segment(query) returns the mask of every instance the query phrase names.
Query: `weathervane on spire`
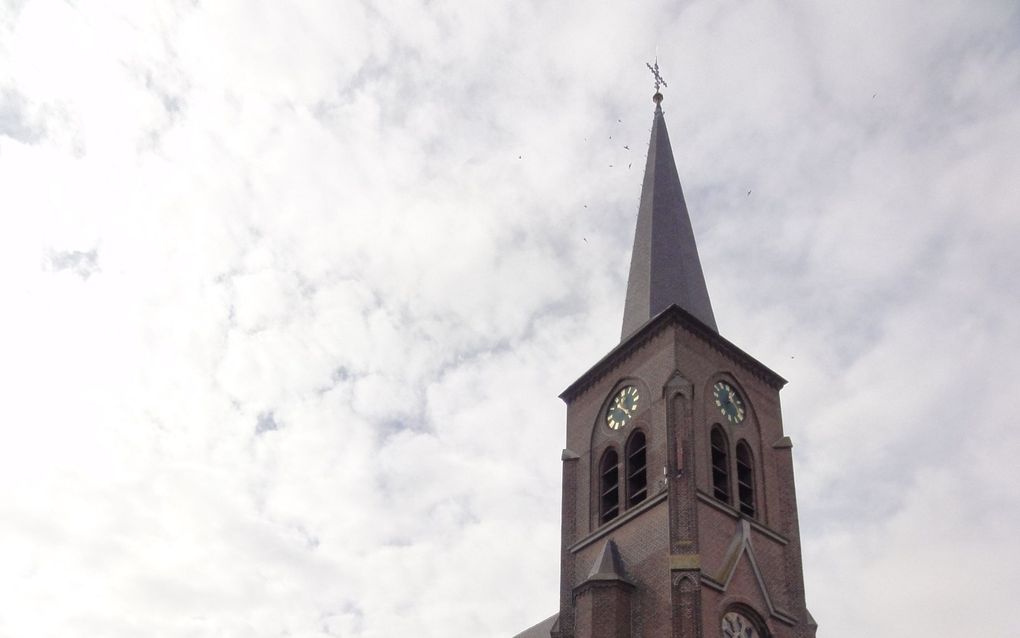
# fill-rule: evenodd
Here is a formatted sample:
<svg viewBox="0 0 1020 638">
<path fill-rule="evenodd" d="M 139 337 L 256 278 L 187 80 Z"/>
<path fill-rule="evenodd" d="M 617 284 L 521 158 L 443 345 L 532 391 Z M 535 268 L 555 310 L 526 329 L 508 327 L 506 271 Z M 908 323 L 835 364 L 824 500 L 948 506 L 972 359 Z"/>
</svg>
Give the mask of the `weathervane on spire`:
<svg viewBox="0 0 1020 638">
<path fill-rule="evenodd" d="M 664 79 L 662 78 L 657 61 L 657 55 L 654 62 L 654 66 L 650 63 L 646 63 L 646 65 L 653 75 L 655 80 L 655 88 L 656 92 L 653 99 L 657 104 L 662 101 L 662 96 L 660 92 L 660 86 L 664 87 L 668 86 Z"/>
</svg>

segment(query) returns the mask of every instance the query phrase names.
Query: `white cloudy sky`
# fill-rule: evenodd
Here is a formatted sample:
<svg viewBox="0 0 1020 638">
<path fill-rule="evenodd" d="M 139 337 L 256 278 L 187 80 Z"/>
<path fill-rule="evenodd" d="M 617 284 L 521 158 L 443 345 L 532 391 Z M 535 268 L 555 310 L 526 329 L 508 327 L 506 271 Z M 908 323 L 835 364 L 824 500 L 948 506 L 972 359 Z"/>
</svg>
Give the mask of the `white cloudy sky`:
<svg viewBox="0 0 1020 638">
<path fill-rule="evenodd" d="M 0 635 L 6 637 L 249 636 L 509 636 L 556 611 L 562 409 L 557 394 L 616 343 L 652 104 L 646 63 L 657 52 L 669 85 L 664 106 L 721 332 L 790 380 L 784 395 L 786 429 L 794 439 L 809 603 L 824 636 L 1011 635 L 1020 582 L 1020 447 L 1018 383 L 1020 376 L 1020 10 L 1007 0 L 583 2 L 502 1 L 0 0 L 0 378 L 5 388 L 0 455 Z"/>
</svg>

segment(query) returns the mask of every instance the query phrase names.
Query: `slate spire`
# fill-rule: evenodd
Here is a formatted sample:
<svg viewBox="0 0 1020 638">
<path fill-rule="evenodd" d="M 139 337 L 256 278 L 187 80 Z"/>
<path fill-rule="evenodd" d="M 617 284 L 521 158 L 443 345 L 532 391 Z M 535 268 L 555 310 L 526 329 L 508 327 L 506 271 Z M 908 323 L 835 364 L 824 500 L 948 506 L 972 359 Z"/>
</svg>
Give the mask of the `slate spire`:
<svg viewBox="0 0 1020 638">
<path fill-rule="evenodd" d="M 658 91 L 652 99 L 656 104 L 643 182 L 628 283 L 621 339 L 625 339 L 636 331 L 648 320 L 675 303 L 713 330 L 717 329 L 690 221 L 661 108 L 662 96 Z"/>
</svg>

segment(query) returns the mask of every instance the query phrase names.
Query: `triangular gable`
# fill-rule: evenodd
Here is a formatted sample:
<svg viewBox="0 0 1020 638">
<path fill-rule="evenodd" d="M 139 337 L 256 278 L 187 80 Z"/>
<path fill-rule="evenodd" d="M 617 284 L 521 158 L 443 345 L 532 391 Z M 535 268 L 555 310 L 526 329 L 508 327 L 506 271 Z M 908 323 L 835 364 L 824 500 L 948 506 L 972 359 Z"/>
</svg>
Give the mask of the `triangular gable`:
<svg viewBox="0 0 1020 638">
<path fill-rule="evenodd" d="M 789 614 L 776 608 L 771 597 L 762 572 L 757 561 L 751 539 L 751 529 L 749 520 L 741 519 L 738 524 L 736 532 L 727 550 L 718 573 L 709 577 L 722 586 L 723 591 L 727 590 L 738 571 L 738 567 L 746 565 L 770 614 L 790 622 L 796 622 Z"/>
</svg>

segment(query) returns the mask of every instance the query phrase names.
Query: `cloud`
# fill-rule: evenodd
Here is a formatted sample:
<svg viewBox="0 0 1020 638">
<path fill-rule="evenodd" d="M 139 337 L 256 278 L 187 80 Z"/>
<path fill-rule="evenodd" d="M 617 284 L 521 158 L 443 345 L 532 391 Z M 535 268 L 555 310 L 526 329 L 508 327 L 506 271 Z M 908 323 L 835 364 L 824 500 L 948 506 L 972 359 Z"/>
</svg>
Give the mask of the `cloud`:
<svg viewBox="0 0 1020 638">
<path fill-rule="evenodd" d="M 54 271 L 70 271 L 86 280 L 99 269 L 97 248 L 87 251 L 72 250 L 68 251 L 50 251 L 47 261 L 50 269 Z"/>
<path fill-rule="evenodd" d="M 721 333 L 791 380 L 783 394 L 785 427 L 794 441 L 809 605 L 826 634 L 882 636 L 924 632 L 1007 634 L 1005 616 L 981 612 L 1020 591 L 1008 566 L 1020 517 L 1013 476 L 1017 322 L 1016 186 L 1017 12 L 1004 4 L 863 2 L 836 8 L 794 3 L 647 5 L 382 3 L 108 3 L 101 6 L 31 0 L 0 5 L 0 288 L 6 292 L 0 380 L 7 389 L 0 477 L 11 488 L 0 502 L 0 592 L 19 603 L 0 619 L 0 635 L 292 635 L 381 636 L 509 635 L 551 614 L 557 604 L 560 464 L 564 416 L 557 393 L 616 344 L 652 103 L 644 64 L 656 51 L 669 84 L 664 107 Z M 958 553 L 965 575 L 947 580 L 939 566 Z"/>
<path fill-rule="evenodd" d="M 280 426 L 276 421 L 272 412 L 263 412 L 258 415 L 255 430 L 256 435 L 264 434 L 264 433 L 278 430 Z"/>
<path fill-rule="evenodd" d="M 46 133 L 38 124 L 33 123 L 30 116 L 27 112 L 27 106 L 23 95 L 11 90 L 2 90 L 0 94 L 0 135 L 4 135 L 20 142 L 29 144 L 39 140 Z"/>
</svg>

